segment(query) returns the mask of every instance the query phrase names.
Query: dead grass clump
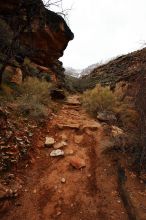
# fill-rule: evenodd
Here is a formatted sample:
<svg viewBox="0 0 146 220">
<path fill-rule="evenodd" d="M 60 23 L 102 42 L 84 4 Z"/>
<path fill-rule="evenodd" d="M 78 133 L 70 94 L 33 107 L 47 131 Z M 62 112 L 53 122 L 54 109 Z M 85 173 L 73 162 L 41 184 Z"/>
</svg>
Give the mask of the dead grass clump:
<svg viewBox="0 0 146 220">
<path fill-rule="evenodd" d="M 118 118 L 119 125 L 127 130 L 130 130 L 136 128 L 134 127 L 138 127 L 139 114 L 138 113 L 130 104 L 131 103 L 127 103 L 127 104 L 123 102 L 120 102 L 118 106 L 115 109 L 114 107 L 114 112 L 115 112 Z"/>
<path fill-rule="evenodd" d="M 47 116 L 48 108 L 51 104 L 50 94 L 51 84 L 43 80 L 39 80 L 38 78 L 30 77 L 28 77 L 24 82 L 19 89 L 19 95 L 16 99 L 16 101 L 18 112 L 22 113 L 24 115 L 29 115 L 36 118 L 39 117 L 45 117 Z"/>
<path fill-rule="evenodd" d="M 82 96 L 81 99 L 82 104 L 89 114 L 95 117 L 97 117 L 98 112 L 106 112 L 106 114 L 107 114 L 111 113 L 115 115 L 117 119 L 116 124 L 118 126 L 125 130 L 125 131 L 131 133 L 129 132 L 134 133 L 136 130 L 138 126 L 138 122 L 139 116 L 133 105 L 133 103 L 125 100 L 121 101 L 120 97 L 124 94 L 123 93 L 119 94 L 113 92 L 107 87 L 103 87 L 99 85 L 97 85 L 94 89 L 86 91 Z"/>
<path fill-rule="evenodd" d="M 116 98 L 113 92 L 107 87 L 103 87 L 97 84 L 95 88 L 91 90 L 85 91 L 83 95 L 82 96 L 81 101 L 83 106 L 87 111 L 87 112 L 93 116 L 97 117 L 97 112 L 108 111 L 113 111 L 113 110 L 116 106 L 116 102 L 117 102 Z"/>
</svg>

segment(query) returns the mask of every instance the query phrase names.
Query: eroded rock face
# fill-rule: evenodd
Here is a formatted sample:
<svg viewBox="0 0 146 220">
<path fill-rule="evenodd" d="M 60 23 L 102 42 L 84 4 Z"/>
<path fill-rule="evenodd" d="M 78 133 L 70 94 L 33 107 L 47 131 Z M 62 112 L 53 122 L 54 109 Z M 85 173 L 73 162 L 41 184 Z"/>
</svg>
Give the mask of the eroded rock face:
<svg viewBox="0 0 146 220">
<path fill-rule="evenodd" d="M 22 30 L 19 38 L 20 40 L 20 45 L 25 49 L 25 53 L 20 55 L 29 57 L 32 61 L 40 65 L 46 66 L 48 67 L 61 78 L 64 76 L 64 69 L 62 68 L 62 64 L 58 59 L 61 57 L 68 44 L 68 42 L 74 38 L 74 34 L 73 34 L 63 18 L 59 15 L 45 8 L 43 4 L 42 0 L 26 0 L 28 1 L 20 0 L 6 0 L 0 4 L 0 14 L 2 19 L 4 19 L 13 31 L 17 32 L 18 26 L 20 29 L 20 23 L 22 23 L 21 28 L 25 27 L 23 31 Z"/>
<path fill-rule="evenodd" d="M 49 10 L 45 9 L 44 12 L 44 16 L 46 16 L 46 22 L 44 27 L 42 28 L 39 23 L 40 22 L 38 18 L 34 18 L 33 22 L 32 23 L 33 32 L 28 31 L 23 33 L 21 37 L 21 40 L 23 44 L 27 47 L 31 46 L 36 52 L 33 53 L 31 57 L 34 61 L 43 65 L 48 65 L 48 64 L 53 67 L 58 59 L 63 55 L 63 53 L 67 46 L 69 41 L 73 39 L 74 35 L 73 34 L 62 17 L 53 12 Z"/>
</svg>

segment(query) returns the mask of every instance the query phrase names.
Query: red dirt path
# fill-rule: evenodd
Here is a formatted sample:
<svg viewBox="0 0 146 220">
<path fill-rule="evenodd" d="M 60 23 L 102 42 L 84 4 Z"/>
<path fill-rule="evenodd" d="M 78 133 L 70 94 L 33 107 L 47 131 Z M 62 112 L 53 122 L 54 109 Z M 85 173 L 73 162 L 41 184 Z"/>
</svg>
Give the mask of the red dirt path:
<svg viewBox="0 0 146 220">
<path fill-rule="evenodd" d="M 62 136 L 66 135 L 68 144 L 64 149 L 67 152 L 72 149 L 75 155 L 66 155 L 60 158 L 51 158 L 50 155 L 52 148 L 44 148 L 45 137 L 44 133 L 37 138 L 41 141 L 37 141 L 36 146 L 41 149 L 37 159 L 35 159 L 33 164 L 25 172 L 20 174 L 24 181 L 24 184 L 20 195 L 13 204 L 9 212 L 5 213 L 1 216 L 1 220 L 54 220 L 52 219 L 66 220 L 128 220 L 126 211 L 117 191 L 117 175 L 114 163 L 103 154 L 101 154 L 102 145 L 106 143 L 106 138 L 102 132 L 102 128 L 99 124 L 99 128 L 93 128 L 92 125 L 96 122 L 88 116 L 82 108 L 76 102 L 73 96 L 74 102 L 64 104 L 60 112 L 50 121 L 46 132 L 57 141 L 61 140 Z M 136 192 L 140 190 L 145 191 L 144 187 L 140 186 L 139 182 L 131 177 L 130 184 L 135 187 L 135 198 L 140 211 L 144 211 L 141 219 L 146 219 L 146 212 L 140 208 L 140 200 L 144 201 L 144 196 L 139 198 Z M 86 163 L 86 167 L 82 169 L 78 170 L 74 168 L 70 165 L 70 159 L 74 156 L 84 159 Z M 57 125 L 60 124 L 67 125 L 72 124 L 79 125 L 80 128 L 70 128 L 64 126 L 61 130 Z M 61 179 L 65 178 L 66 182 L 62 184 Z M 77 145 L 75 138 L 80 139 Z"/>
</svg>

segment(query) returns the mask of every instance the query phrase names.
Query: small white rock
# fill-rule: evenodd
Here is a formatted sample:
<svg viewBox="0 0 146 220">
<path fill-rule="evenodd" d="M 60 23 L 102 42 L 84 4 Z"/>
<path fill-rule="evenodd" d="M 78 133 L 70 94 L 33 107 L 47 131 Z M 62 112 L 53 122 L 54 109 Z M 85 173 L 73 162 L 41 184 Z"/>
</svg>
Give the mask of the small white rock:
<svg viewBox="0 0 146 220">
<path fill-rule="evenodd" d="M 50 146 L 54 145 L 55 142 L 54 138 L 50 137 L 46 137 L 45 146 L 51 147 Z"/>
<path fill-rule="evenodd" d="M 59 149 L 55 150 L 53 150 L 50 154 L 51 157 L 64 156 L 64 151 L 63 151 Z"/>
</svg>

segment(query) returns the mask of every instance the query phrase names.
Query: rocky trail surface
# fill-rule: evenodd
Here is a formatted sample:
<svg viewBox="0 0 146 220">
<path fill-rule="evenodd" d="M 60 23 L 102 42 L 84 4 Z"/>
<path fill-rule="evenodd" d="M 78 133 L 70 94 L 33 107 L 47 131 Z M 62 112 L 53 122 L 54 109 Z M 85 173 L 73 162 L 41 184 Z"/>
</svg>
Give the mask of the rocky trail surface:
<svg viewBox="0 0 146 220">
<path fill-rule="evenodd" d="M 39 134 L 35 138 L 34 143 L 39 151 L 37 157 L 32 163 L 30 167 L 27 167 L 25 173 L 20 172 L 19 174 L 23 180 L 22 190 L 19 196 L 15 199 L 10 207 L 9 211 L 4 211 L 0 217 L 1 220 L 51 220 L 55 219 L 64 220 L 117 220 L 128 220 L 129 218 L 123 203 L 119 194 L 117 176 L 114 160 L 112 160 L 102 153 L 103 146 L 107 146 L 108 138 L 103 131 L 103 126 L 95 120 L 89 117 L 86 112 L 82 109 L 77 96 L 71 96 L 63 105 L 61 110 L 54 116 L 52 120 L 48 122 L 47 129 L 44 134 Z M 145 188 L 138 181 L 135 176 L 128 174 L 129 176 L 129 187 L 134 187 L 135 190 L 132 195 L 139 209 L 143 214 L 141 219 L 146 219 L 146 210 L 143 202 L 145 194 Z"/>
</svg>

